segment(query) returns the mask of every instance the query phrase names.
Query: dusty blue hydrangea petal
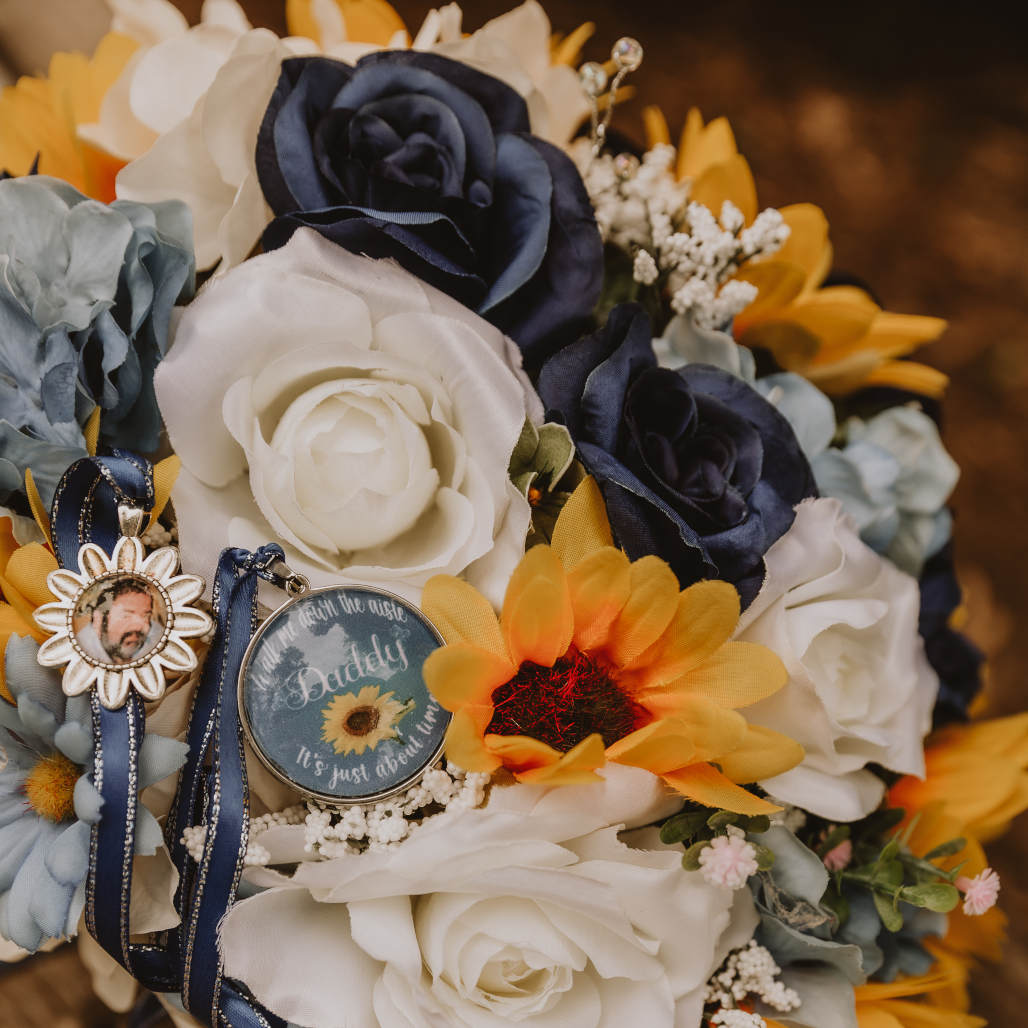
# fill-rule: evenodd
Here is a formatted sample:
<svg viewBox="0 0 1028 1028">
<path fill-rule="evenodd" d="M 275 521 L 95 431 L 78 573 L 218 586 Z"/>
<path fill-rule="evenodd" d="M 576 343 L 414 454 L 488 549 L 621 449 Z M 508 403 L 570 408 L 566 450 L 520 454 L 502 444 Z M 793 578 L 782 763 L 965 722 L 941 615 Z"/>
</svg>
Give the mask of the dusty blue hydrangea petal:
<svg viewBox="0 0 1028 1028">
<path fill-rule="evenodd" d="M 102 796 L 90 780 L 88 775 L 83 775 L 77 781 L 74 789 L 73 800 L 76 817 L 80 820 L 89 824 L 94 824 L 100 819 L 103 803 Z"/>
<path fill-rule="evenodd" d="M 856 945 L 861 948 L 864 971 L 869 977 L 874 974 L 881 968 L 885 958 L 882 950 L 877 941 L 883 927 L 870 893 L 865 888 L 847 890 L 846 898 L 849 904 L 849 915 L 836 936 L 839 941 Z"/>
<path fill-rule="evenodd" d="M 22 797 L 22 816 L 17 823 L 13 822 L 0 828 L 0 893 L 11 887 L 20 868 L 25 862 L 44 829 L 41 820 L 36 814 L 26 815 Z"/>
<path fill-rule="evenodd" d="M 141 804 L 137 813 L 134 846 L 134 852 L 138 855 L 151 855 L 164 845 L 164 837 L 160 826 L 151 813 Z"/>
<path fill-rule="evenodd" d="M 8 688 L 19 703 L 24 696 L 47 709 L 58 722 L 64 722 L 67 698 L 63 694 L 61 672 L 40 666 L 37 660 L 39 645 L 33 638 L 12 635 L 8 641 L 4 657 L 5 675 Z"/>
<path fill-rule="evenodd" d="M 84 767 L 91 759 L 93 751 L 93 739 L 91 731 L 79 723 L 66 720 L 57 730 L 54 737 L 54 744 L 70 761 Z"/>
<path fill-rule="evenodd" d="M 58 478 L 73 461 L 86 454 L 80 427 L 98 405 L 106 412 L 100 428 L 104 444 L 148 451 L 158 446 L 160 422 L 152 387 L 152 373 L 167 348 L 169 322 L 175 301 L 191 295 L 195 279 L 188 208 L 176 201 L 150 206 L 123 202 L 108 206 L 87 198 L 65 183 L 41 175 L 0 181 L 0 411 L 6 423 L 0 422 L 0 503 L 24 489 L 24 471 L 30 466 L 44 502 L 49 506 Z"/>
<path fill-rule="evenodd" d="M 189 749 L 186 743 L 149 732 L 145 737 L 140 749 L 138 761 L 139 775 L 139 788 L 143 789 L 165 778 L 180 768 L 185 762 Z"/>
<path fill-rule="evenodd" d="M 14 267 L 15 285 L 39 326 L 44 329 L 64 323 L 74 329 L 85 328 L 101 307 L 114 303 L 123 255 L 133 230 L 127 219 L 104 204 L 81 197 L 69 203 L 66 189 L 54 188 L 54 180 L 39 175 L 0 182 L 0 252 L 15 255 Z"/>
<path fill-rule="evenodd" d="M 676 315 L 667 325 L 662 336 L 653 340 L 654 351 L 661 366 L 676 369 L 690 363 L 708 364 L 722 369 L 752 384 L 756 377 L 755 361 L 751 350 L 736 343 L 728 332 L 702 328 L 690 316 Z"/>
<path fill-rule="evenodd" d="M 834 407 L 827 395 L 803 377 L 789 372 L 767 375 L 754 381 L 754 388 L 776 407 L 791 425 L 801 448 L 810 460 L 829 446 L 836 431 L 836 421 Z"/>
<path fill-rule="evenodd" d="M 57 486 L 65 470 L 78 459 L 87 456 L 84 441 L 81 447 L 65 445 L 31 438 L 20 432 L 7 421 L 0 420 L 0 462 L 5 468 L 0 483 L 4 491 L 0 496 L 0 502 L 6 503 L 13 494 L 23 488 L 25 469 L 31 468 L 33 477 L 45 506 L 50 507 Z"/>
<path fill-rule="evenodd" d="M 117 402 L 104 404 L 107 413 L 101 424 L 102 439 L 111 446 L 123 445 L 147 451 L 157 446 L 161 424 L 152 385 L 153 370 L 167 351 L 171 313 L 176 303 L 194 292 L 195 264 L 192 248 L 192 216 L 188 206 L 176 200 L 149 205 L 117 200 L 112 206 L 133 224 L 134 233 L 125 253 L 120 289 L 130 300 L 124 323 L 115 325 L 127 347 L 124 358 L 119 363 L 113 350 L 105 346 L 106 371 L 118 373 L 110 379 L 117 391 Z M 98 326 L 114 341 L 113 329 L 98 321 Z"/>
<path fill-rule="evenodd" d="M 48 847 L 45 857 L 45 865 L 48 871 L 60 885 L 76 887 L 85 878 L 88 868 L 91 827 L 82 821 L 75 821 L 68 825 L 55 841 Z"/>
</svg>

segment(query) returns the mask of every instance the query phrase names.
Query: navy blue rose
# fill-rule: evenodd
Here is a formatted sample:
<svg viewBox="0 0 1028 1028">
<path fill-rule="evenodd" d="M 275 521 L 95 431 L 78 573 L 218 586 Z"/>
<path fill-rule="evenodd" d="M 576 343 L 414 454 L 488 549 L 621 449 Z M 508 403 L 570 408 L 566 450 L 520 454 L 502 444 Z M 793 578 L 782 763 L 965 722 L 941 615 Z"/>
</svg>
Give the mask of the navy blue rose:
<svg viewBox="0 0 1028 1028">
<path fill-rule="evenodd" d="M 951 544 L 927 561 L 920 582 L 920 610 L 919 629 L 925 644 L 925 652 L 929 662 L 939 677 L 939 688 L 934 713 L 934 723 L 937 728 L 951 721 L 968 721 L 968 708 L 981 690 L 984 655 L 966 636 L 951 627 L 951 616 L 962 601 L 962 592 L 954 571 Z"/>
<path fill-rule="evenodd" d="M 558 352 L 541 368 L 538 389 L 546 407 L 565 421 L 576 443 L 580 458 L 601 487 L 618 541 L 633 559 L 653 552 L 668 561 L 683 585 L 711 576 L 730 581 L 738 588 L 744 607 L 756 596 L 763 578 L 762 555 L 792 524 L 796 503 L 817 493 L 811 469 L 787 420 L 751 386 L 719 368 L 693 363 L 676 370 L 658 367 L 653 351 L 649 319 L 636 305 L 622 305 L 612 310 L 605 327 Z"/>
<path fill-rule="evenodd" d="M 475 310 L 517 341 L 530 365 L 544 357 L 562 330 L 588 316 L 599 297 L 603 273 L 601 240 L 584 186 L 572 161 L 557 148 L 531 135 L 526 104 L 509 86 L 466 65 L 433 54 L 389 51 L 370 54 L 354 66 L 317 56 L 287 59 L 258 134 L 257 167 L 262 190 L 276 217 L 263 236 L 265 248 L 281 247 L 297 228 L 308 225 L 351 252 L 397 259 L 405 268 Z"/>
</svg>

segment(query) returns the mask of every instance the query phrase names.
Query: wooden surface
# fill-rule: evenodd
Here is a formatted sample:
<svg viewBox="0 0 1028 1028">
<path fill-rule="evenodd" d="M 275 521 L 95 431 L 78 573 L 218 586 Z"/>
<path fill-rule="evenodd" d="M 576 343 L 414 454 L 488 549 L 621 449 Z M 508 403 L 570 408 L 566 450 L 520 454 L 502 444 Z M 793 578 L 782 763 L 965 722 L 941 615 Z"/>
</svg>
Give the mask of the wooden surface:
<svg viewBox="0 0 1028 1028">
<path fill-rule="evenodd" d="M 1028 310 L 1028 70 L 1024 59 L 1025 7 L 1010 15 L 1002 5 L 932 5 L 874 0 L 858 5 L 730 0 L 705 6 L 674 0 L 629 4 L 552 0 L 545 4 L 556 29 L 567 30 L 590 18 L 599 28 L 586 56 L 599 59 L 620 34 L 636 35 L 647 49 L 643 67 L 633 80 L 646 101 L 660 103 L 674 128 L 694 103 L 709 117 L 726 114 L 754 171 L 762 205 L 776 205 L 805 200 L 822 205 L 830 219 L 837 266 L 869 281 L 889 309 L 943 316 L 951 322 L 946 336 L 920 356 L 951 374 L 952 384 L 945 406 L 945 441 L 964 472 L 954 500 L 958 559 L 970 595 L 971 631 L 991 656 L 990 700 L 994 714 L 1028 707 L 1028 644 L 1022 622 L 1028 615 Z M 1028 829 L 1027 818 L 988 851 L 1003 878 L 1002 904 L 1011 918 L 1010 940 L 1003 965 L 989 968 L 975 980 L 975 1009 L 999 1028 L 1023 1024 L 1028 990 Z M 70 952 L 0 977 L 0 1025 L 100 1025 L 118 1022 L 76 1017 L 87 991 Z M 243 1 L 254 22 L 282 29 L 281 2 Z M 506 5 L 478 0 L 465 4 L 465 28 L 475 28 Z M 17 6 L 60 21 L 76 3 L 42 0 Z M 619 112 L 614 128 L 639 137 L 637 102 Z M 415 30 L 426 8 L 403 0 L 396 7 Z M 17 51 L 6 37 L 11 0 L 0 0 L 0 31 L 9 57 Z M 34 1019 L 31 997 L 48 997 L 53 1004 L 51 1019 Z M 179 5 L 195 20 L 200 0 L 185 0 Z"/>
</svg>

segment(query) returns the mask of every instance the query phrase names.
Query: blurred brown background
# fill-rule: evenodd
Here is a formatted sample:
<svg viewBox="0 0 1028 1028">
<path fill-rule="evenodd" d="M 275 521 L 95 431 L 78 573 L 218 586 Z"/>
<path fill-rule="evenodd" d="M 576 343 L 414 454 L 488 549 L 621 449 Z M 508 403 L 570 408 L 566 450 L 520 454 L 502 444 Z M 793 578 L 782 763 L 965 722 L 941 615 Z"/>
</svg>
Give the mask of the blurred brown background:
<svg viewBox="0 0 1028 1028">
<path fill-rule="evenodd" d="M 919 356 L 947 372 L 953 381 L 945 404 L 945 440 L 964 473 L 955 495 L 957 554 L 971 612 L 968 629 L 990 657 L 989 710 L 997 715 L 1028 707 L 1028 640 L 1018 625 L 1028 614 L 1028 306 L 1028 8 L 995 4 L 931 5 L 905 0 L 856 4 L 731 0 L 705 5 L 678 0 L 616 5 L 608 0 L 548 0 L 544 4 L 558 32 L 592 19 L 598 29 L 584 56 L 602 61 L 618 35 L 634 35 L 647 50 L 643 67 L 631 78 L 642 100 L 661 104 L 674 132 L 694 104 L 708 117 L 727 115 L 756 176 L 762 206 L 808 200 L 824 207 L 831 224 L 837 266 L 870 282 L 887 309 L 937 315 L 951 322 L 946 336 Z M 1012 921 L 1005 962 L 980 973 L 974 986 L 976 1010 L 998 1028 L 1024 1024 L 1028 986 L 1028 826 L 1028 818 L 989 850 L 1003 879 L 1002 903 Z M 0 62 L 11 74 L 40 71 L 53 48 L 89 48 L 106 26 L 102 0 L 0 0 Z M 0 981 L 0 1028 L 45 1025 L 61 1028 L 118 1023 L 87 1000 L 88 988 L 70 950 L 8 972 Z M 253 23 L 283 31 L 283 0 L 241 0 Z M 472 30 L 513 4 L 513 0 L 466 0 L 464 26 Z M 620 108 L 613 127 L 640 139 L 638 99 Z M 415 31 L 428 8 L 411 0 L 399 0 L 396 8 Z M 181 0 L 179 7 L 195 22 L 201 0 Z"/>
</svg>

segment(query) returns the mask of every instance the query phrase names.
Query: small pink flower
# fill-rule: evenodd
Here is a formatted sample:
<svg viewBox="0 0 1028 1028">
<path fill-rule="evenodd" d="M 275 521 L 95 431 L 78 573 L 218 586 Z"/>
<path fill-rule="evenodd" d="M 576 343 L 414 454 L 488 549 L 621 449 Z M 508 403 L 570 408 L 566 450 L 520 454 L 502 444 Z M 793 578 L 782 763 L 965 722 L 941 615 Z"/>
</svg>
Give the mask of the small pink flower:
<svg viewBox="0 0 1028 1028">
<path fill-rule="evenodd" d="M 745 885 L 748 877 L 757 872 L 758 864 L 754 847 L 746 840 L 743 832 L 737 828 L 729 827 L 729 835 L 716 837 L 700 852 L 699 859 L 703 876 L 709 883 L 726 888 L 737 889 Z"/>
<path fill-rule="evenodd" d="M 956 879 L 955 885 L 964 895 L 963 912 L 970 916 L 979 916 L 985 913 L 996 904 L 1000 888 L 1000 880 L 998 875 L 992 868 L 987 868 L 973 879 L 962 876 Z"/>
<path fill-rule="evenodd" d="M 824 866 L 831 872 L 843 871 L 852 860 L 853 848 L 851 839 L 845 839 L 826 853 L 823 858 Z"/>
</svg>

